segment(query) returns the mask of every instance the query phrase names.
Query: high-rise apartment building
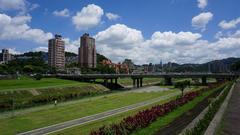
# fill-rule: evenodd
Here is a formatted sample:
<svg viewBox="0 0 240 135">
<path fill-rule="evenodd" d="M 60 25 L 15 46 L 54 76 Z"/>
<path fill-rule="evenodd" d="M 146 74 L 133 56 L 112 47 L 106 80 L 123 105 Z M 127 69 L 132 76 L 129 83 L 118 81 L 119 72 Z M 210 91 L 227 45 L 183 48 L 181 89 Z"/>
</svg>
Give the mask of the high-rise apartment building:
<svg viewBox="0 0 240 135">
<path fill-rule="evenodd" d="M 48 45 L 48 65 L 52 67 L 54 67 L 58 69 L 63 69 L 65 66 L 65 45 L 64 47 L 65 42 L 63 40 L 61 35 L 55 35 L 55 38 L 49 40 Z"/>
<path fill-rule="evenodd" d="M 81 36 L 79 52 L 79 64 L 81 68 L 96 68 L 97 63 L 97 59 L 95 43 L 95 39 L 89 36 L 90 35 L 86 33 L 84 34 L 82 35 L 84 36 Z"/>
<path fill-rule="evenodd" d="M 11 59 L 12 61 L 12 57 L 11 54 L 10 54 L 8 49 L 2 49 L 2 53 L 1 56 L 2 54 L 1 59 L 2 63 L 3 63 L 7 64 Z"/>
</svg>

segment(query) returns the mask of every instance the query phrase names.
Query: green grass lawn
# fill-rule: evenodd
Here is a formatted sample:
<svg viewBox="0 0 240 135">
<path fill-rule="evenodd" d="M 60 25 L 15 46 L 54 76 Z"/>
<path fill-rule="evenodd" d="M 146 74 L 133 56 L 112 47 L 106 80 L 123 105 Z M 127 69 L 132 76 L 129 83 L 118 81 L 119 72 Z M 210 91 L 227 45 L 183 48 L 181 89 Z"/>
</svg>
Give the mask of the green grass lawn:
<svg viewBox="0 0 240 135">
<path fill-rule="evenodd" d="M 84 83 L 75 81 L 67 80 L 52 78 L 44 78 L 40 80 L 36 80 L 32 78 L 26 77 L 20 77 L 20 79 L 4 80 L 0 80 L 0 91 L 11 90 L 23 89 L 38 88 L 56 87 L 61 86 L 81 85 L 88 85 L 88 83 Z"/>
<path fill-rule="evenodd" d="M 83 135 L 87 135 L 94 129 L 96 129 L 104 125 L 108 125 L 110 124 L 119 122 L 125 117 L 136 114 L 137 112 L 151 107 L 158 104 L 162 104 L 167 102 L 177 97 L 173 97 L 148 106 L 142 107 L 138 109 L 133 110 L 114 116 L 101 120 L 82 125 L 67 129 L 57 132 L 51 134 L 56 135 L 60 135 L 64 134 L 71 135 L 79 134 Z M 159 119 L 148 127 L 139 131 L 134 133 L 134 135 L 150 135 L 155 133 L 159 128 L 164 126 L 168 124 L 176 118 L 178 117 L 185 112 L 186 112 L 195 106 L 206 97 L 212 93 L 214 91 L 210 91 L 203 93 L 201 96 L 197 97 L 192 101 L 188 103 L 187 104 L 177 108 L 177 109 L 167 115 L 166 116 Z"/>
<path fill-rule="evenodd" d="M 38 128 L 70 120 L 86 116 L 91 115 L 105 111 L 129 105 L 154 98 L 176 92 L 180 93 L 180 91 L 178 90 L 171 90 L 162 92 L 144 93 L 122 92 L 110 94 L 107 95 L 94 97 L 80 100 L 71 104 L 63 105 L 59 104 L 59 106 L 45 109 L 37 111 L 38 112 L 32 112 L 10 118 L 6 118 L 0 119 L 0 128 L 1 134 L 8 134 L 6 135 L 14 134 L 25 131 L 31 130 L 35 128 Z"/>
</svg>

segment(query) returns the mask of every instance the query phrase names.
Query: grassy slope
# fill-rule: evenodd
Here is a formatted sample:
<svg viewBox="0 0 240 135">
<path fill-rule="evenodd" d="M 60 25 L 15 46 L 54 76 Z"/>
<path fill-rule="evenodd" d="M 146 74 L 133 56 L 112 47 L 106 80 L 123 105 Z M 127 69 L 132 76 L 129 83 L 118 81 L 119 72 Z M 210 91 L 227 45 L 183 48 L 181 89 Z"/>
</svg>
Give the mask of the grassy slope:
<svg viewBox="0 0 240 135">
<path fill-rule="evenodd" d="M 88 83 L 81 83 L 76 81 L 66 80 L 59 79 L 53 78 L 44 78 L 40 80 L 35 80 L 31 78 L 26 77 L 22 77 L 18 80 L 19 79 L 9 80 L 0 80 L 0 91 L 9 90 L 23 89 L 36 88 L 43 88 L 50 87 L 63 86 L 80 85 L 88 85 Z"/>
<path fill-rule="evenodd" d="M 55 135 L 60 135 L 65 134 L 72 135 L 79 134 L 84 135 L 88 135 L 92 129 L 97 128 L 103 125 L 108 125 L 112 123 L 115 123 L 120 121 L 125 117 L 136 114 L 138 111 L 149 108 L 154 105 L 158 104 L 162 104 L 169 101 L 175 98 L 171 98 L 163 101 L 161 101 L 152 105 L 151 105 L 134 110 L 130 111 L 102 120 L 79 126 L 67 129 L 59 132 L 53 133 Z M 195 105 L 201 101 L 206 97 L 214 91 L 209 91 L 196 98 L 191 102 L 190 102 L 183 106 L 178 108 L 164 117 L 155 122 L 147 128 L 143 129 L 138 132 L 134 133 L 135 134 L 147 135 L 152 134 L 158 130 L 160 125 L 161 127 L 166 125 L 185 112 L 189 110 L 195 106 Z"/>
<path fill-rule="evenodd" d="M 150 93 L 134 93 L 124 92 L 106 95 L 82 100 L 79 100 L 79 102 L 75 102 L 74 104 L 70 104 L 63 106 L 52 107 L 51 109 L 46 109 L 35 112 L 28 113 L 23 115 L 16 116 L 13 118 L 9 118 L 1 119 L 0 122 L 0 128 L 1 134 L 13 134 L 29 130 L 54 124 L 86 116 L 98 113 L 112 109 L 132 104 L 147 100 L 175 92 L 180 92 L 177 90 L 172 90 L 170 91 Z"/>
</svg>

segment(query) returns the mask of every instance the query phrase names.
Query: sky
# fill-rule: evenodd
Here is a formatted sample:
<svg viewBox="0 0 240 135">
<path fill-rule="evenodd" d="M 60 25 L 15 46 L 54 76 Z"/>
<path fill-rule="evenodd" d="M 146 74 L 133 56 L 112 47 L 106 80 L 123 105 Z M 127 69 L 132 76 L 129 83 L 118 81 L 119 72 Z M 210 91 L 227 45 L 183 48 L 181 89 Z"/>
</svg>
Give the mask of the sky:
<svg viewBox="0 0 240 135">
<path fill-rule="evenodd" d="M 79 39 L 82 34 L 88 33 L 96 39 L 97 52 L 104 55 L 109 58 L 114 62 L 120 62 L 127 58 L 132 59 L 135 64 L 154 63 L 166 62 L 189 63 L 202 63 L 213 60 L 231 57 L 240 57 L 240 13 L 240 0 L 110 0 L 29 0 L 0 0 L 0 49 L 7 48 L 14 54 L 30 51 L 47 51 L 48 41 L 56 34 L 62 35 L 65 41 L 65 51 L 77 53 L 80 43 Z"/>
</svg>

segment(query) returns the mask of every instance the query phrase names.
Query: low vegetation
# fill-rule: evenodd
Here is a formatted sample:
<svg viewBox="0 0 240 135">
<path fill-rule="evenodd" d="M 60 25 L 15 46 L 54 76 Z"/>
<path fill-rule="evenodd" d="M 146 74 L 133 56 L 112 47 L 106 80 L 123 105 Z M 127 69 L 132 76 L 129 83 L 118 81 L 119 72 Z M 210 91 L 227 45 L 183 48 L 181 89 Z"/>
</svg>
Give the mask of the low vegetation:
<svg viewBox="0 0 240 135">
<path fill-rule="evenodd" d="M 165 96 L 171 93 L 178 93 L 178 90 L 168 90 L 170 91 L 156 92 L 146 92 L 142 93 L 128 92 L 120 92 L 88 98 L 62 103 L 56 106 L 53 105 L 42 109 L 37 111 L 29 112 L 19 115 L 17 115 L 11 118 L 0 118 L 0 130 L 2 135 L 14 134 L 46 126 L 78 118 L 103 112 L 108 110 L 117 108 L 133 104 L 147 100 L 160 97 L 161 96 Z"/>
<path fill-rule="evenodd" d="M 205 131 L 208 127 L 210 123 L 219 109 L 221 105 L 225 99 L 229 92 L 231 88 L 232 84 L 232 83 L 228 85 L 224 90 L 222 95 L 220 95 L 220 97 L 211 103 L 207 112 L 202 119 L 198 121 L 198 123 L 193 127 L 195 128 L 186 131 L 185 134 L 186 135 L 199 135 L 204 134 Z"/>
<path fill-rule="evenodd" d="M 189 110 L 195 106 L 200 102 L 206 97 L 215 91 L 222 89 L 224 87 L 219 87 L 219 84 L 213 84 L 215 85 L 210 85 L 208 89 L 204 88 L 202 88 L 202 91 L 207 91 L 205 92 L 191 102 L 187 103 L 187 104 L 180 107 L 178 107 L 171 112 L 170 113 L 154 122 L 148 127 L 142 129 L 138 129 L 136 133 L 135 132 L 132 134 L 153 134 L 161 127 L 166 125 L 185 112 Z M 112 117 L 105 120 L 102 120 L 98 122 L 94 122 L 94 123 L 76 127 L 65 131 L 65 130 L 59 133 L 78 134 L 89 134 L 92 128 L 96 130 L 104 124 L 105 126 L 107 122 L 110 126 L 111 125 L 117 121 L 119 121 L 116 123 L 120 123 L 121 122 L 123 118 L 130 116 L 128 115 L 133 116 L 139 112 L 137 111 L 142 111 L 143 109 L 147 109 L 151 108 L 151 106 L 147 106 L 149 107 L 142 108 L 142 110 L 134 111 L 127 112 L 121 115 Z M 157 104 L 162 104 L 163 102 L 159 103 Z"/>
<path fill-rule="evenodd" d="M 56 101 L 61 102 L 78 98 L 82 98 L 88 96 L 92 96 L 105 93 L 109 90 L 101 85 L 95 84 L 90 84 L 92 85 L 75 86 L 59 87 L 47 88 L 43 88 L 26 90 L 16 91 L 12 91 L 0 92 L 0 111 L 4 111 L 8 110 L 25 108 L 40 105 L 52 103 L 56 100 Z"/>
<path fill-rule="evenodd" d="M 26 89 L 46 88 L 53 87 L 74 86 L 73 85 L 77 86 L 90 85 L 87 83 L 83 83 L 75 81 L 68 80 L 64 80 L 55 78 L 43 78 L 39 80 L 37 80 L 34 78 L 23 76 L 22 76 L 15 79 L 5 80 L 1 80 L 0 83 L 0 92 L 3 91 L 19 90 Z"/>
<path fill-rule="evenodd" d="M 36 79 L 32 78 L 23 76 L 17 79 L 7 80 L 1 80 L 0 83 L 0 111 L 5 111 L 10 110 L 30 107 L 38 105 L 46 104 L 51 103 L 56 100 L 59 102 L 89 96 L 105 93 L 108 89 L 103 86 L 98 84 L 84 83 L 75 81 L 58 79 L 54 78 L 41 78 L 41 76 L 37 75 L 36 74 Z"/>
<path fill-rule="evenodd" d="M 187 87 L 190 87 L 190 81 L 189 80 L 186 80 L 182 81 L 175 82 L 175 85 L 174 83 L 175 88 L 179 88 L 181 90 L 182 94 L 183 97 L 184 93 L 184 89 Z"/>
<path fill-rule="evenodd" d="M 117 134 L 125 135 L 129 134 L 133 132 L 138 129 L 140 129 L 146 127 L 153 122 L 159 117 L 162 117 L 176 108 L 176 107 L 181 106 L 192 100 L 197 96 L 200 94 L 197 92 L 190 92 L 186 94 L 183 97 L 173 100 L 162 105 L 153 106 L 152 108 L 144 110 L 139 112 L 133 116 L 131 116 L 124 118 L 121 122 L 117 124 L 113 124 L 109 126 L 103 126 L 101 127 L 97 130 L 90 133 L 92 135 L 105 135 L 110 134 L 115 135 L 113 134 L 119 135 Z"/>
</svg>

